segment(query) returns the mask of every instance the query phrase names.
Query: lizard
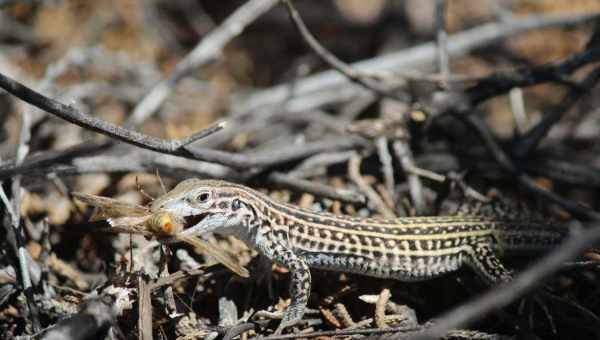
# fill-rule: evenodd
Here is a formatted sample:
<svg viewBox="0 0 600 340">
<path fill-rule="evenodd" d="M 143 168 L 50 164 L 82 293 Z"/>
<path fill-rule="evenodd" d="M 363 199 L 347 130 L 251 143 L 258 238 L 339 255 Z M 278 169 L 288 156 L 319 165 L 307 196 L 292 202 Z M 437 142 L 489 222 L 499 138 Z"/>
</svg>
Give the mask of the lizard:
<svg viewBox="0 0 600 340">
<path fill-rule="evenodd" d="M 512 272 L 505 268 L 499 259 L 503 254 L 546 250 L 558 245 L 564 238 L 567 232 L 547 223 L 514 220 L 505 218 L 465 214 L 448 216 L 406 217 L 392 219 L 355 217 L 314 211 L 276 201 L 261 192 L 242 185 L 219 180 L 188 179 L 180 183 L 172 190 L 153 203 L 151 209 L 170 212 L 186 219 L 188 227 L 182 234 L 197 235 L 212 233 L 235 236 L 271 260 L 287 268 L 291 274 L 290 293 L 291 301 L 283 315 L 276 334 L 301 320 L 306 309 L 311 289 L 311 268 L 345 272 L 404 281 L 422 281 L 455 271 L 464 266 L 470 267 L 489 285 L 510 281 Z"/>
</svg>

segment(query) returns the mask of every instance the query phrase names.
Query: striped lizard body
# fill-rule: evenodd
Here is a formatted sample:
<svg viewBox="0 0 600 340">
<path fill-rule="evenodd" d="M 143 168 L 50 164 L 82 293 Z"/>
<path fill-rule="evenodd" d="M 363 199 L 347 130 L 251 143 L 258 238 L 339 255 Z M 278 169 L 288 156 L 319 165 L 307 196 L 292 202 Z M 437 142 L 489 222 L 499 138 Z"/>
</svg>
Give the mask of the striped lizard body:
<svg viewBox="0 0 600 340">
<path fill-rule="evenodd" d="M 465 215 L 441 217 L 417 217 L 390 219 L 362 218 L 311 211 L 276 201 L 253 189 L 224 181 L 190 179 L 180 183 L 171 191 L 154 202 L 151 209 L 158 211 L 164 210 L 188 219 L 194 225 L 183 232 L 190 235 L 199 235 L 210 232 L 238 237 L 270 259 L 289 269 L 291 274 L 291 304 L 284 313 L 282 321 L 277 331 L 294 324 L 302 318 L 309 296 L 311 284 L 310 268 L 315 268 L 354 273 L 383 278 L 391 278 L 403 281 L 416 281 L 429 279 L 458 269 L 464 265 L 471 267 L 489 284 L 510 280 L 510 274 L 498 259 L 499 254 L 520 252 L 539 251 L 555 246 L 564 238 L 565 232 L 545 224 L 494 219 L 486 216 Z"/>
</svg>

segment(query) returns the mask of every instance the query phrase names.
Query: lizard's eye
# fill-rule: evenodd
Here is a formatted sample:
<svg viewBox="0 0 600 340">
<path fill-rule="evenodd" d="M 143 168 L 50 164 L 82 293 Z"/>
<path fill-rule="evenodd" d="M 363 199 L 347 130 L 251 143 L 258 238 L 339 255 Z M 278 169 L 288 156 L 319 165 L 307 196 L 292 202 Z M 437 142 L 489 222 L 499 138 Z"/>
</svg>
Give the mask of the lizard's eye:
<svg viewBox="0 0 600 340">
<path fill-rule="evenodd" d="M 209 200 L 210 196 L 211 195 L 207 192 L 202 192 L 204 193 L 200 193 L 196 198 L 196 201 L 200 203 L 205 203 Z"/>
</svg>

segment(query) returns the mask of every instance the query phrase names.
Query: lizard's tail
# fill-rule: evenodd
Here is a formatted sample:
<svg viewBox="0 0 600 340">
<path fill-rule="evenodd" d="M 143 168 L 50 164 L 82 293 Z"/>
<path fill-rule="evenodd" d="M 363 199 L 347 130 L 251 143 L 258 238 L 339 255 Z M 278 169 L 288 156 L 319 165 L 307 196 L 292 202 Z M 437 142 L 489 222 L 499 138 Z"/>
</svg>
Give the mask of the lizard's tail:
<svg viewBox="0 0 600 340">
<path fill-rule="evenodd" d="M 509 224 L 499 224 L 497 227 L 498 232 L 498 237 L 503 249 L 510 252 L 536 252 L 543 251 L 555 248 L 559 244 L 568 237 L 569 231 L 566 227 L 556 224 L 552 224 L 527 222 L 515 225 L 514 222 Z"/>
</svg>

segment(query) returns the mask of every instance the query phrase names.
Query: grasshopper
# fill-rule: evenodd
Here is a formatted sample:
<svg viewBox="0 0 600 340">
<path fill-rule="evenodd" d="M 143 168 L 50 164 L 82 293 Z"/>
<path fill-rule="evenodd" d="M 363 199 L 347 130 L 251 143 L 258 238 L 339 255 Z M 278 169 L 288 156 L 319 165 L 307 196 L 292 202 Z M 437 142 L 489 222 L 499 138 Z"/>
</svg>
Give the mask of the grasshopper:
<svg viewBox="0 0 600 340">
<path fill-rule="evenodd" d="M 90 221 L 106 220 L 111 226 L 111 230 L 119 233 L 140 234 L 157 238 L 158 243 L 184 242 L 194 247 L 197 251 L 209 255 L 229 269 L 242 277 L 249 277 L 248 271 L 216 247 L 200 238 L 182 233 L 186 224 L 186 220 L 172 212 L 162 211 L 154 207 L 159 205 L 144 206 L 123 202 L 115 199 L 78 192 L 72 192 L 73 196 L 82 202 L 94 207 L 95 209 Z M 160 197 L 155 201 L 161 201 Z"/>
</svg>

